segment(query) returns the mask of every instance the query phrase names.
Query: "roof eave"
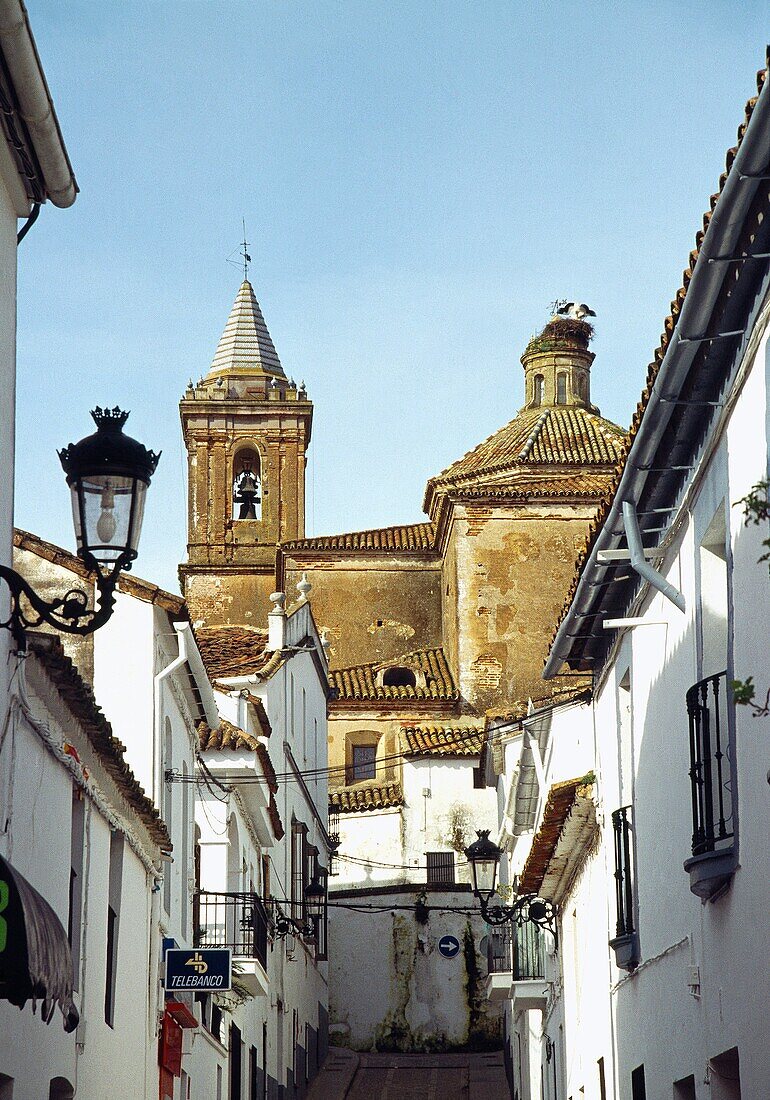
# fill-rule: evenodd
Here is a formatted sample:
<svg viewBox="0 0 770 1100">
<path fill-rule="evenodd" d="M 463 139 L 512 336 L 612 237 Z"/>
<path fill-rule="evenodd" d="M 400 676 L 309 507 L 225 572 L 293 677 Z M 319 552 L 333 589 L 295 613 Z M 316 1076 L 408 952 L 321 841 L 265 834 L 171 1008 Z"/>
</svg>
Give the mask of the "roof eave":
<svg viewBox="0 0 770 1100">
<path fill-rule="evenodd" d="M 572 647 L 569 637 L 574 630 L 581 608 L 591 601 L 590 584 L 600 551 L 617 547 L 622 537 L 613 532 L 623 530 L 622 505 L 625 500 L 637 502 L 649 476 L 644 466 L 650 466 L 676 406 L 671 398 L 678 395 L 701 345 L 697 343 L 683 343 L 680 334 L 705 334 L 730 267 L 726 264 L 709 264 L 709 258 L 732 254 L 761 183 L 758 177 L 767 172 L 767 135 L 770 128 L 770 81 L 766 80 L 752 111 L 750 120 L 706 229 L 682 306 L 655 380 L 637 432 L 632 442 L 609 513 L 584 564 L 569 610 L 558 627 L 542 675 L 546 680 L 557 676 L 562 664 L 571 657 Z"/>
</svg>

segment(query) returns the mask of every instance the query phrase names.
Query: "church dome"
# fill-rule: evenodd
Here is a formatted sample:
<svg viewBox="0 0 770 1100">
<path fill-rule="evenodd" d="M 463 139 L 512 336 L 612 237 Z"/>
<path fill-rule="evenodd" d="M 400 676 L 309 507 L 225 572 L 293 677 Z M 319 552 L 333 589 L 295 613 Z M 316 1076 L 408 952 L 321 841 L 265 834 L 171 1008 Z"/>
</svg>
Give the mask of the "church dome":
<svg viewBox="0 0 770 1100">
<path fill-rule="evenodd" d="M 521 358 L 525 373 L 525 404 L 515 418 L 428 482 L 423 509 L 434 519 L 440 499 L 451 493 L 486 492 L 521 497 L 600 497 L 606 489 L 608 477 L 625 455 L 626 431 L 601 416 L 590 397 L 590 372 L 595 354 L 588 348 L 594 330 L 583 318 L 555 315 L 538 335 L 530 340 Z"/>
</svg>

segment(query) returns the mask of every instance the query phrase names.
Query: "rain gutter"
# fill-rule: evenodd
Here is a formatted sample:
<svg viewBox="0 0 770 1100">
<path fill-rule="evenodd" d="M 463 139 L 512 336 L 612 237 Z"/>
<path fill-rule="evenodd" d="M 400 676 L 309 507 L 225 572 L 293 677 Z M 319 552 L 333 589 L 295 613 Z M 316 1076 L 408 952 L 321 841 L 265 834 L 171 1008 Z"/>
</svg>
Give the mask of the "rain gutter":
<svg viewBox="0 0 770 1100">
<path fill-rule="evenodd" d="M 55 206 L 65 208 L 74 204 L 79 189 L 74 176 L 30 26 L 25 6 L 22 0 L 0 0 L 0 45 L 19 105 L 19 112 L 27 128 L 43 177 L 45 192 Z"/>
<path fill-rule="evenodd" d="M 542 674 L 544 679 L 554 678 L 569 655 L 578 606 L 591 599 L 591 579 L 598 564 L 597 555 L 618 540 L 615 529 L 623 529 L 622 503 L 638 501 L 647 479 L 647 474 L 676 406 L 672 398 L 679 393 L 702 343 L 730 265 L 711 261 L 734 254 L 745 220 L 761 184 L 766 186 L 769 177 L 770 79 L 765 82 L 706 230 L 678 320 L 658 372 L 637 434 L 633 442 L 607 517 L 584 566 L 569 610 L 558 629 Z"/>
</svg>

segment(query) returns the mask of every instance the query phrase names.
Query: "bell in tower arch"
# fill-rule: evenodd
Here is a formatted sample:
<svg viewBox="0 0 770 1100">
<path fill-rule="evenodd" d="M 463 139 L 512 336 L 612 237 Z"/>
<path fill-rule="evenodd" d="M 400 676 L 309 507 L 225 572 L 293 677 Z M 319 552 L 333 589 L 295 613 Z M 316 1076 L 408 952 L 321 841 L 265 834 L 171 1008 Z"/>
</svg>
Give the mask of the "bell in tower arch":
<svg viewBox="0 0 770 1100">
<path fill-rule="evenodd" d="M 259 458 L 254 452 L 248 451 L 239 455 L 235 467 L 233 482 L 233 508 L 234 518 L 241 520 L 257 520 L 261 518 L 261 501 L 259 467 Z"/>
</svg>

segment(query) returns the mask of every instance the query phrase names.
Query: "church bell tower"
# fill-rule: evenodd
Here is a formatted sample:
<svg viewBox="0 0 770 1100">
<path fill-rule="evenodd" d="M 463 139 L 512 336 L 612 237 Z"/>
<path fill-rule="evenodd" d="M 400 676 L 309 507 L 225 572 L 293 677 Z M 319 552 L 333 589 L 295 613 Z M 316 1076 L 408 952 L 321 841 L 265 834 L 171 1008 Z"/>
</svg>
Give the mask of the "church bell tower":
<svg viewBox="0 0 770 1100">
<path fill-rule="evenodd" d="M 313 407 L 304 388 L 286 377 L 249 280 L 243 279 L 208 374 L 196 385 L 190 383 L 180 403 L 182 429 L 188 457 L 188 561 L 180 566 L 180 578 L 192 618 L 208 624 L 263 624 L 273 586 L 277 543 L 304 537 L 306 452 L 310 441 Z"/>
</svg>

